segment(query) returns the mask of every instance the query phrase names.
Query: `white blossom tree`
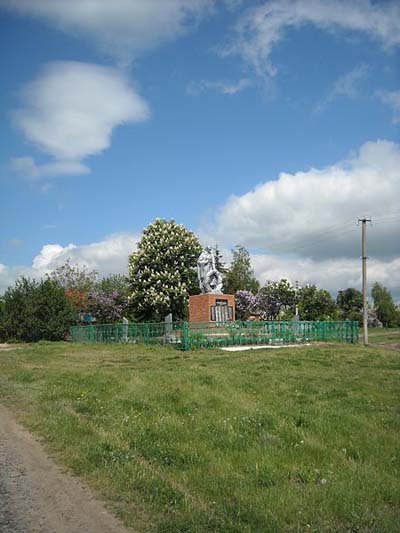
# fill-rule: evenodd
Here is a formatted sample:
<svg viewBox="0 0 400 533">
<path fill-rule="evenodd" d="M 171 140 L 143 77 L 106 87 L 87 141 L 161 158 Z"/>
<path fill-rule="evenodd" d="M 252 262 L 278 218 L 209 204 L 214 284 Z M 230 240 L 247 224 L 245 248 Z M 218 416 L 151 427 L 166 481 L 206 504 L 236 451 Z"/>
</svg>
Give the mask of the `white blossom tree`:
<svg viewBox="0 0 400 533">
<path fill-rule="evenodd" d="M 201 246 L 195 234 L 173 220 L 157 219 L 146 228 L 138 245 L 138 250 L 129 257 L 129 277 L 132 289 L 131 303 L 139 320 L 162 320 L 169 313 L 173 313 L 174 320 L 186 318 L 187 310 L 188 296 L 199 292 L 196 274 L 197 259 L 201 252 Z"/>
</svg>

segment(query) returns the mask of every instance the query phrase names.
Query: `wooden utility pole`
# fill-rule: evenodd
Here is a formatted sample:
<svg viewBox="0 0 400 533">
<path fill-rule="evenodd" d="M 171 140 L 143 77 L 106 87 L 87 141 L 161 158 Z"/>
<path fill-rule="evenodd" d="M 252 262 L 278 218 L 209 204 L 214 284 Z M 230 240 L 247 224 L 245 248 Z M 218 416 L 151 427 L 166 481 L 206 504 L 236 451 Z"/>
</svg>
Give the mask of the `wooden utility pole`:
<svg viewBox="0 0 400 533">
<path fill-rule="evenodd" d="M 368 314 L 367 291 L 367 267 L 366 244 L 366 222 L 372 222 L 370 218 L 363 217 L 357 220 L 362 223 L 362 282 L 363 304 L 363 340 L 364 346 L 368 346 Z"/>
</svg>

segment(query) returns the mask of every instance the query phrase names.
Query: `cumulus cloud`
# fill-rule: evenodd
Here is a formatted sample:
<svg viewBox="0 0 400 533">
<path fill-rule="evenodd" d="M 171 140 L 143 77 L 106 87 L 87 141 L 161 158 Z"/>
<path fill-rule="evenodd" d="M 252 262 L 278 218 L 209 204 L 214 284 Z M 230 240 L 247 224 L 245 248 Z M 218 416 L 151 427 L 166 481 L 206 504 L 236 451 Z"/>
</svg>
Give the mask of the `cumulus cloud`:
<svg viewBox="0 0 400 533">
<path fill-rule="evenodd" d="M 74 265 L 85 266 L 90 270 L 97 270 L 100 277 L 115 273 L 127 273 L 128 267 L 128 257 L 135 249 L 140 238 L 140 234 L 121 233 L 108 236 L 103 240 L 98 242 L 80 245 L 71 243 L 65 246 L 58 244 L 46 244 L 34 258 L 30 267 L 24 266 L 10 267 L 0 263 L 0 294 L 21 275 L 39 278 L 50 272 L 68 260 Z"/>
<path fill-rule="evenodd" d="M 93 41 L 101 50 L 122 62 L 126 63 L 146 50 L 151 49 L 164 42 L 172 40 L 185 33 L 190 26 L 194 24 L 203 16 L 209 12 L 214 3 L 212 0 L 76 0 L 0 0 L 0 7 L 6 8 L 22 15 L 27 15 L 44 20 L 53 27 L 74 35 L 80 35 Z"/>
<path fill-rule="evenodd" d="M 11 163 L 13 168 L 28 178 L 33 179 L 45 176 L 83 174 L 89 172 L 89 168 L 80 161 L 84 158 L 100 153 L 110 146 L 113 129 L 121 124 L 140 122 L 146 120 L 150 114 L 148 105 L 129 84 L 123 74 L 116 69 L 87 63 L 75 62 L 56 62 L 47 65 L 39 77 L 24 88 L 21 93 L 22 106 L 13 113 L 14 124 L 24 133 L 26 138 L 47 154 L 56 160 L 39 166 L 31 157 L 16 158 Z"/>
<path fill-rule="evenodd" d="M 220 81 L 214 81 L 202 80 L 197 82 L 193 81 L 188 85 L 187 90 L 189 95 L 196 96 L 204 92 L 211 91 L 218 92 L 222 94 L 231 96 L 239 93 L 252 86 L 253 84 L 251 80 L 246 78 L 243 78 L 236 82 Z"/>
<path fill-rule="evenodd" d="M 324 258 L 333 257 L 355 257 L 359 255 L 359 230 L 355 224 L 358 217 L 367 215 L 372 217 L 373 225 L 368 232 L 368 251 L 372 256 L 391 257 L 399 254 L 398 219 L 400 212 L 398 202 L 400 195 L 400 146 L 392 142 L 380 140 L 363 144 L 358 153 L 348 159 L 322 169 L 313 168 L 307 171 L 293 174 L 281 173 L 278 179 L 267 181 L 242 196 L 232 196 L 219 211 L 209 227 L 202 229 L 206 233 L 211 233 L 217 241 L 232 244 L 240 243 L 251 248 L 257 248 L 273 253 L 293 254 L 302 257 Z"/>
<path fill-rule="evenodd" d="M 32 269 L 42 275 L 50 272 L 69 259 L 71 263 L 97 270 L 100 276 L 107 275 L 111 273 L 126 273 L 128 264 L 128 256 L 136 249 L 136 245 L 139 240 L 140 236 L 135 234 L 123 233 L 106 237 L 103 241 L 88 244 L 78 245 L 71 243 L 66 246 L 62 246 L 58 244 L 48 244 L 43 246 L 39 254 L 33 258 Z"/>
<path fill-rule="evenodd" d="M 382 90 L 377 92 L 377 95 L 383 103 L 389 106 L 393 111 L 393 124 L 400 124 L 400 91 L 386 91 Z"/>
<path fill-rule="evenodd" d="M 252 65 L 260 76 L 274 76 L 277 71 L 271 60 L 272 49 L 284 38 L 285 31 L 291 28 L 297 29 L 307 24 L 311 24 L 323 30 L 343 30 L 363 33 L 387 47 L 395 46 L 400 44 L 400 5 L 397 1 L 375 2 L 368 0 L 355 0 L 351 2 L 344 0 L 271 0 L 247 11 L 241 19 L 236 28 L 236 37 L 233 43 L 222 51 L 222 55 L 237 54 Z"/>
</svg>

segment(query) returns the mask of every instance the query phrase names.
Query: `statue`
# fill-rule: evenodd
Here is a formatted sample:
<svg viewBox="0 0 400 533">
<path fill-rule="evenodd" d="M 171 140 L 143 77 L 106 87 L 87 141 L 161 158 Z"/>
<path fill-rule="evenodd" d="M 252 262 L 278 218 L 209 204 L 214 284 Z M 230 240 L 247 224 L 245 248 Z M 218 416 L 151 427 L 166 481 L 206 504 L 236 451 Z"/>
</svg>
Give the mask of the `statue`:
<svg viewBox="0 0 400 533">
<path fill-rule="evenodd" d="M 223 281 L 221 273 L 215 268 L 215 256 L 210 247 L 206 247 L 198 258 L 197 265 L 198 276 L 199 284 L 202 294 L 206 294 L 210 293 L 215 294 L 222 294 L 222 281 Z"/>
</svg>

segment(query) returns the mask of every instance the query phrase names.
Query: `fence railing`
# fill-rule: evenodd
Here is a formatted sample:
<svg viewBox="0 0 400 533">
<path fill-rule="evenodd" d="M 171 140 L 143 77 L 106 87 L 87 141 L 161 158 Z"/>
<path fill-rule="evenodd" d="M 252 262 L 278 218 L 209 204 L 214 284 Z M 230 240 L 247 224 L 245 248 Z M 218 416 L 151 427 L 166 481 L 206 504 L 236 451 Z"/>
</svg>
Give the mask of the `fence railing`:
<svg viewBox="0 0 400 533">
<path fill-rule="evenodd" d="M 299 344 L 318 341 L 323 342 L 334 341 L 352 343 L 358 343 L 358 321 L 326 321 L 322 322 L 300 321 L 236 321 L 228 322 L 191 323 L 186 322 L 166 323 L 147 323 L 107 324 L 80 326 L 73 326 L 70 331 L 71 340 L 75 342 L 94 343 L 127 343 L 150 344 L 171 344 L 184 351 L 195 348 L 236 346 L 245 345 L 274 345 Z"/>
</svg>

